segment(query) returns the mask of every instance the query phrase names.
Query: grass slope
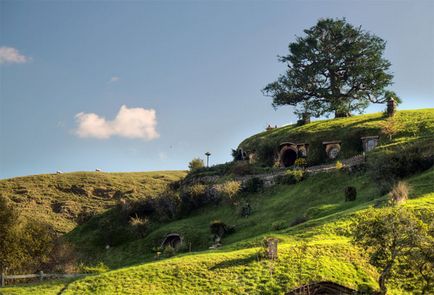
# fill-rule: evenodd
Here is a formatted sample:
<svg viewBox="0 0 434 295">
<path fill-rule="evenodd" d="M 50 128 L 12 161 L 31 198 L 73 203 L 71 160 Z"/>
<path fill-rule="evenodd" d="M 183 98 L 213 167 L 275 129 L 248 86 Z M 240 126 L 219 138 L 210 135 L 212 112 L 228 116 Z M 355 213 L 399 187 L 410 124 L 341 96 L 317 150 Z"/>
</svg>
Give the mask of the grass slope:
<svg viewBox="0 0 434 295">
<path fill-rule="evenodd" d="M 163 171 L 158 172 L 115 173 L 95 172 L 80 172 L 60 174 L 50 174 L 22 177 L 0 180 L 0 194 L 10 199 L 25 217 L 43 220 L 49 223 L 60 233 L 65 233 L 76 227 L 80 214 L 87 214 L 91 215 L 103 212 L 114 205 L 117 198 L 142 198 L 154 195 L 164 189 L 168 183 L 179 179 L 185 176 L 185 171 Z"/>
<path fill-rule="evenodd" d="M 375 287 L 378 274 L 362 251 L 350 243 L 350 231 L 353 218 L 368 208 L 385 201 L 378 188 L 364 172 L 348 174 L 341 171 L 314 175 L 295 185 L 278 185 L 259 193 L 245 196 L 254 211 L 250 217 L 242 218 L 234 206 L 227 204 L 199 209 L 182 219 L 159 224 L 144 238 L 107 249 L 93 242 L 99 230 L 92 221 L 78 227 L 68 235 L 70 239 L 81 245 L 114 270 L 100 275 L 91 276 L 68 283 L 63 282 L 2 289 L 3 294 L 26 294 L 30 288 L 34 294 L 56 294 L 55 288 L 64 288 L 63 294 L 205 294 L 280 294 L 292 288 L 311 281 L 328 280 L 355 288 L 359 285 Z M 361 151 L 360 136 L 380 134 L 379 123 L 385 119 L 380 113 L 316 122 L 303 126 L 287 126 L 268 132 L 261 133 L 247 139 L 240 144 L 246 151 L 265 144 L 276 145 L 283 141 L 307 142 L 311 144 L 309 155 L 311 163 L 322 161 L 322 140 L 342 139 L 343 145 L 342 157 L 349 157 Z M 434 136 L 434 109 L 401 111 L 395 117 L 402 130 L 391 143 L 383 136 L 380 143 L 385 147 L 421 140 L 427 142 Z M 406 205 L 421 210 L 428 210 L 434 213 L 434 169 L 407 179 L 412 188 L 411 198 Z M 193 252 L 180 254 L 176 257 L 155 261 L 152 249 L 160 244 L 165 235 L 174 232 L 180 233 Z M 235 226 L 235 232 L 223 239 L 224 246 L 217 250 L 206 250 L 211 243 L 208 224 L 216 219 Z M 262 239 L 267 236 L 276 236 L 279 240 L 279 259 L 274 262 L 259 259 Z M 344 188 L 349 185 L 355 186 L 358 192 L 357 200 L 353 202 L 344 202 Z M 290 226 L 301 217 L 307 218 L 307 222 Z M 127 191 L 132 183 L 126 183 L 120 191 Z M 182 172 L 176 172 L 181 174 L 172 175 L 174 179 L 181 177 Z M 110 187 L 114 180 L 107 180 L 106 185 Z M 391 290 L 395 294 L 401 294 L 399 290 Z M 9 192 L 19 188 L 8 187 Z M 380 147 L 377 152 L 388 150 Z M 140 192 L 131 197 L 140 197 Z M 153 182 L 149 181 L 149 187 L 153 187 Z M 88 178 L 83 174 L 83 182 Z M 73 181 L 66 186 L 71 188 Z M 104 218 L 104 214 L 95 218 Z"/>
<path fill-rule="evenodd" d="M 247 228 L 238 229 L 236 233 L 223 240 L 226 246 L 219 249 L 200 252 L 186 253 L 173 258 L 130 266 L 99 275 L 86 277 L 67 284 L 62 294 L 255 294 L 281 294 L 299 285 L 310 281 L 329 280 L 354 288 L 361 284 L 376 288 L 376 281 L 378 274 L 362 251 L 351 244 L 349 231 L 353 217 L 385 198 L 381 197 L 373 199 L 369 196 L 376 191 L 364 182 L 366 180 L 363 174 L 352 180 L 360 190 L 358 201 L 344 204 L 340 185 L 345 185 L 346 179 L 351 180 L 348 175 L 340 173 L 332 175 L 324 174 L 317 175 L 297 185 L 277 188 L 268 195 L 252 197 L 257 205 L 269 203 L 269 207 L 257 209 L 251 218 L 233 220 L 238 224 L 244 222 L 258 225 L 251 228 L 249 234 Z M 406 205 L 421 210 L 428 210 L 434 213 L 434 196 L 432 183 L 434 183 L 434 170 L 432 169 L 407 180 L 412 187 L 411 198 Z M 179 229 L 188 224 L 194 224 L 198 229 L 207 227 L 208 221 L 230 209 L 222 208 L 203 212 L 196 216 L 168 224 L 166 228 Z M 258 254 L 262 249 L 258 247 L 263 236 L 276 236 L 279 240 L 279 259 L 274 262 L 258 259 Z M 270 227 L 272 220 L 284 218 L 289 221 L 298 214 L 310 208 L 316 213 L 308 222 L 274 232 Z M 35 285 L 27 287 L 4 288 L 4 294 L 26 294 L 28 288 L 32 288 L 35 294 L 56 294 L 53 286 L 53 292 L 48 292 L 48 285 L 41 285 L 41 291 Z M 391 289 L 391 294 L 405 294 L 397 290 Z M 328 182 L 328 191 L 319 191 Z M 65 282 L 58 282 L 59 286 L 65 286 Z M 215 216 L 209 215 L 214 211 L 218 211 Z M 337 180 L 330 183 L 331 178 Z M 129 251 L 135 251 L 133 246 Z"/>
<path fill-rule="evenodd" d="M 381 113 L 375 113 L 344 118 L 339 118 L 331 120 L 318 120 L 302 126 L 290 125 L 259 133 L 248 138 L 241 142 L 239 146 L 247 151 L 254 151 L 263 146 L 270 146 L 274 148 L 278 147 L 280 143 L 285 142 L 306 143 L 310 144 L 309 148 L 308 161 L 311 164 L 318 164 L 326 161 L 326 157 L 322 142 L 327 141 L 338 140 L 342 140 L 342 149 L 338 159 L 344 159 L 362 153 L 361 137 L 365 136 L 380 135 L 380 144 L 388 143 L 388 137 L 381 134 L 381 123 L 388 119 Z M 430 137 L 434 136 L 434 109 L 421 109 L 417 110 L 400 111 L 395 114 L 394 119 L 400 131 L 393 137 L 396 139 L 404 139 L 411 140 L 417 137 Z"/>
</svg>

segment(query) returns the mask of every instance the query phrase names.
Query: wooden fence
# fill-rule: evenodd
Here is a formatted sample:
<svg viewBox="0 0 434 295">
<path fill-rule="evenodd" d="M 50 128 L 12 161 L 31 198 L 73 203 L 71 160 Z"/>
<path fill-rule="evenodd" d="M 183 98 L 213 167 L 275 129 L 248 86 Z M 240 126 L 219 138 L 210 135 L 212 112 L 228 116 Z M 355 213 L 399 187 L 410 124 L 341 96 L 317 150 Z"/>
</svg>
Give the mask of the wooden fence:
<svg viewBox="0 0 434 295">
<path fill-rule="evenodd" d="M 39 278 L 39 281 L 43 281 L 44 278 L 72 278 L 84 276 L 87 274 L 55 274 L 57 273 L 51 274 L 47 274 L 42 271 L 41 271 L 37 274 L 33 274 L 13 275 L 7 275 L 3 272 L 0 276 L 1 285 L 0 283 L 0 286 L 4 288 L 6 280 L 19 279 L 26 279 Z"/>
</svg>

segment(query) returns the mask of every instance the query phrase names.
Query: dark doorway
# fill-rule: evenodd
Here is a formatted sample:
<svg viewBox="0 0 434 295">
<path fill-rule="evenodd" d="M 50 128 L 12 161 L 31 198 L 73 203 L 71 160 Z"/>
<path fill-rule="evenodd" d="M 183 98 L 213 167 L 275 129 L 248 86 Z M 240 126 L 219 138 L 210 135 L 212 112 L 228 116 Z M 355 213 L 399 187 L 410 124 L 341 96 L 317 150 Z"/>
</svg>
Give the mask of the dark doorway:
<svg viewBox="0 0 434 295">
<path fill-rule="evenodd" d="M 289 167 L 293 165 L 294 165 L 295 161 L 297 158 L 297 152 L 294 150 L 290 148 L 288 148 L 281 151 L 281 164 L 285 167 Z"/>
<path fill-rule="evenodd" d="M 178 234 L 168 234 L 164 240 L 161 246 L 163 248 L 170 246 L 170 247 L 175 249 L 181 246 L 182 240 L 181 241 L 181 236 Z"/>
</svg>

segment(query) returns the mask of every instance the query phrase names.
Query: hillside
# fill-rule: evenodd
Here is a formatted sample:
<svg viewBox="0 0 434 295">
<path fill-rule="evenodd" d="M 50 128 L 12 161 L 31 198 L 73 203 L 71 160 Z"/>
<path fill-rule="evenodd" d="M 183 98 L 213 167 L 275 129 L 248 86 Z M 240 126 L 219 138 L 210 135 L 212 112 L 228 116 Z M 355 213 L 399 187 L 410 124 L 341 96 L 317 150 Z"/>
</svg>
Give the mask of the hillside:
<svg viewBox="0 0 434 295">
<path fill-rule="evenodd" d="M 381 183 L 388 174 L 397 175 L 408 183 L 411 195 L 405 205 L 421 213 L 434 215 L 434 171 L 433 167 L 434 109 L 398 112 L 396 119 L 402 128 L 391 140 L 381 134 L 379 124 L 384 118 L 379 114 L 373 114 L 314 122 L 304 126 L 288 126 L 255 135 L 243 141 L 239 146 L 248 151 L 266 145 L 273 147 L 284 141 L 309 142 L 311 147 L 308 159 L 310 164 L 320 164 L 324 162 L 321 142 L 333 139 L 342 140 L 342 158 L 360 154 L 360 136 L 380 135 L 380 146 L 368 153 L 366 165 L 353 170 L 344 169 L 308 175 L 298 183 L 281 183 L 253 192 L 240 193 L 239 204 L 227 202 L 203 205 L 193 211 L 168 219 L 152 220 L 145 236 L 121 242 L 107 249 L 100 239 L 105 229 L 102 225 L 120 223 L 122 211 L 113 208 L 106 210 L 119 198 L 114 196 L 118 190 L 124 199 L 135 199 L 158 195 L 169 183 L 185 176 L 184 172 L 102 174 L 96 173 L 34 176 L 1 181 L 0 190 L 22 208 L 30 208 L 49 218 L 65 232 L 75 226 L 76 220 L 64 214 L 47 213 L 55 200 L 72 201 L 79 206 L 85 206 L 80 200 L 85 197 L 101 213 L 73 229 L 66 235 L 88 259 L 86 263 L 104 262 L 112 271 L 72 281 L 57 281 L 0 290 L 5 294 L 223 294 L 282 294 L 298 286 L 314 281 L 332 281 L 351 288 L 376 290 L 379 273 L 370 263 L 367 254 L 351 242 L 353 221 L 367 210 L 387 206 L 387 193 Z M 192 180 L 203 175 L 218 175 L 216 182 L 220 184 L 240 177 L 235 162 L 199 171 L 189 176 Z M 234 232 L 223 237 L 221 248 L 208 250 L 212 243 L 209 223 L 217 219 L 234 227 Z M 156 259 L 156 250 L 168 233 L 179 233 L 183 238 L 184 247 L 177 253 L 163 252 L 160 258 Z M 274 237 L 279 239 L 278 260 L 261 259 L 263 237 Z M 79 185 L 87 194 L 83 197 L 64 192 L 58 187 L 75 188 Z M 349 186 L 357 188 L 356 201 L 345 201 L 345 188 Z M 42 193 L 45 189 L 49 191 L 46 202 L 32 201 L 32 197 Z M 247 217 L 240 215 L 240 207 L 247 202 L 251 207 L 251 214 Z M 396 284 L 391 287 L 391 294 L 409 294 Z M 93 195 L 96 188 L 110 191 L 107 198 Z M 248 171 L 274 172 L 271 166 L 265 169 L 259 164 Z M 32 192 L 23 194 L 16 193 L 22 188 Z M 127 223 L 119 228 L 129 230 Z M 179 203 L 183 195 L 175 195 Z"/>
<path fill-rule="evenodd" d="M 50 174 L 22 177 L 0 180 L 0 194 L 10 199 L 25 217 L 38 219 L 50 223 L 58 233 L 66 233 L 76 227 L 79 223 L 83 223 L 93 216 L 103 212 L 112 207 L 121 198 L 131 199 L 144 198 L 155 195 L 164 189 L 168 183 L 178 180 L 186 175 L 184 171 L 164 171 L 159 172 L 114 173 L 96 172 L 80 172 L 60 174 Z"/>
<path fill-rule="evenodd" d="M 381 113 L 375 113 L 344 118 L 340 118 L 329 120 L 319 120 L 302 126 L 290 125 L 259 133 L 248 138 L 241 142 L 239 146 L 248 152 L 255 151 L 259 153 L 259 157 L 266 152 L 273 151 L 276 153 L 278 147 L 282 142 L 309 143 L 308 163 L 312 165 L 319 164 L 327 161 L 325 155 L 324 148 L 322 143 L 328 141 L 338 140 L 342 141 L 342 149 L 337 160 L 351 157 L 362 152 L 361 137 L 380 135 L 379 145 L 384 145 L 389 143 L 388 137 L 381 132 L 381 125 L 388 119 Z M 419 110 L 400 111 L 393 117 L 398 131 L 394 136 L 395 141 L 414 141 L 424 137 L 432 137 L 434 134 L 434 109 L 423 109 Z"/>
</svg>

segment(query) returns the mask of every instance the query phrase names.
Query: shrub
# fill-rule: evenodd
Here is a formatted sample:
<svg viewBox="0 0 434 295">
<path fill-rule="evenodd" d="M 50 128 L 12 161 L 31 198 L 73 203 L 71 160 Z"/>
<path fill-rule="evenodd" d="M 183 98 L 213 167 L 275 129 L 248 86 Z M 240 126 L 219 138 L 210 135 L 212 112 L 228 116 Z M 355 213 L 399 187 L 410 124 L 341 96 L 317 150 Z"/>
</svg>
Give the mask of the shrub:
<svg viewBox="0 0 434 295">
<path fill-rule="evenodd" d="M 129 223 L 130 226 L 133 227 L 134 231 L 138 234 L 139 237 L 144 237 L 149 227 L 149 219 L 146 217 L 139 217 L 136 215 L 135 217 L 131 217 Z"/>
<path fill-rule="evenodd" d="M 304 223 L 309 220 L 309 217 L 305 215 L 304 215 L 296 217 L 293 221 L 292 221 L 290 225 L 291 227 L 296 225 Z"/>
<path fill-rule="evenodd" d="M 123 205 L 123 210 L 127 210 L 129 217 L 139 216 L 140 217 L 150 216 L 156 212 L 157 210 L 157 203 L 155 199 L 151 198 L 144 198 L 146 199 L 142 199 L 133 201 L 124 201 L 126 205 Z"/>
<path fill-rule="evenodd" d="M 357 196 L 357 190 L 356 188 L 352 186 L 348 186 L 347 188 L 346 186 L 344 193 L 345 191 L 345 201 L 355 201 Z"/>
<path fill-rule="evenodd" d="M 341 170 L 343 167 L 343 163 L 341 161 L 337 161 L 335 167 L 337 170 Z"/>
<path fill-rule="evenodd" d="M 185 214 L 190 212 L 190 211 L 206 205 L 210 201 L 207 197 L 207 186 L 202 184 L 197 183 L 183 188 L 180 194 L 181 207 L 181 211 Z"/>
<path fill-rule="evenodd" d="M 389 140 L 391 141 L 394 135 L 398 133 L 401 128 L 402 130 L 402 126 L 400 126 L 399 122 L 394 119 L 394 117 L 391 117 L 386 120 L 382 122 L 379 122 L 380 128 L 381 126 L 381 131 L 384 135 L 388 136 Z"/>
<path fill-rule="evenodd" d="M 156 208 L 158 214 L 158 218 L 163 221 L 166 220 L 171 220 L 178 217 L 181 206 L 181 199 L 179 195 L 175 190 L 167 189 L 159 195 L 156 199 Z"/>
<path fill-rule="evenodd" d="M 132 228 L 127 227 L 125 223 L 122 221 L 111 218 L 103 218 L 99 223 L 99 239 L 100 245 L 104 246 L 108 245 L 111 246 L 117 246 L 129 241 L 135 240 L 136 235 Z"/>
<path fill-rule="evenodd" d="M 77 271 L 77 252 L 74 246 L 63 238 L 58 238 L 52 242 L 53 244 L 47 260 L 41 265 L 41 269 L 47 272 L 51 272 L 72 273 Z"/>
<path fill-rule="evenodd" d="M 387 194 L 392 188 L 392 184 L 404 178 L 426 170 L 432 167 L 434 163 L 432 143 L 428 140 L 415 144 L 411 144 L 388 150 L 377 152 L 368 157 L 368 171 L 370 175 L 380 188 L 382 194 Z"/>
<path fill-rule="evenodd" d="M 307 166 L 307 162 L 305 158 L 297 158 L 294 163 L 296 167 L 300 167 L 303 168 Z"/>
<path fill-rule="evenodd" d="M 238 181 L 228 181 L 226 182 L 221 184 L 217 184 L 215 187 L 217 192 L 224 198 L 228 200 L 232 203 L 234 204 L 236 202 L 235 198 L 239 192 L 241 187 L 241 183 Z"/>
<path fill-rule="evenodd" d="M 224 236 L 234 232 L 234 228 L 235 227 L 226 225 L 225 223 L 220 220 L 215 220 L 210 223 L 210 233 L 221 238 Z"/>
<path fill-rule="evenodd" d="M 271 226 L 273 230 L 280 230 L 284 229 L 288 227 L 288 223 L 284 221 L 276 221 L 272 223 Z"/>
<path fill-rule="evenodd" d="M 230 169 L 231 173 L 238 176 L 242 176 L 252 174 L 254 173 L 254 170 L 251 164 L 250 164 L 246 161 L 238 161 L 234 163 L 233 164 Z"/>
<path fill-rule="evenodd" d="M 256 193 L 260 191 L 264 188 L 264 181 L 261 179 L 257 177 L 254 177 L 249 179 L 244 183 L 243 190 L 244 192 L 251 193 Z"/>
<path fill-rule="evenodd" d="M 167 257 L 172 257 L 176 255 L 176 249 L 170 246 L 170 245 L 168 246 L 167 246 L 163 249 L 162 254 L 163 256 L 169 258 Z"/>
<path fill-rule="evenodd" d="M 190 171 L 192 172 L 198 169 L 203 168 L 204 168 L 204 161 L 202 159 L 198 158 L 195 158 L 191 161 L 190 161 L 188 166 Z"/>
<path fill-rule="evenodd" d="M 288 170 L 284 173 L 286 174 L 282 176 L 277 179 L 277 182 L 281 184 L 287 184 L 285 185 L 295 184 L 301 181 L 305 178 L 305 172 L 302 170 L 297 170 Z"/>
<path fill-rule="evenodd" d="M 408 198 L 410 188 L 409 187 L 407 183 L 403 181 L 400 181 L 394 185 L 390 193 L 389 194 L 389 202 L 394 205 L 397 205 L 405 202 Z"/>
<path fill-rule="evenodd" d="M 56 236 L 52 227 L 38 220 L 27 220 L 21 217 L 18 211 L 9 203 L 9 199 L 0 195 L 0 269 L 8 268 L 12 272 L 34 272 L 41 269 L 46 262 L 50 261 L 50 253 L 53 247 Z"/>
<path fill-rule="evenodd" d="M 271 142 L 265 141 L 264 141 L 258 145 L 256 150 L 258 162 L 266 166 L 273 166 L 273 165 L 275 161 L 275 156 L 277 152 L 276 149 L 276 145 Z"/>
</svg>

